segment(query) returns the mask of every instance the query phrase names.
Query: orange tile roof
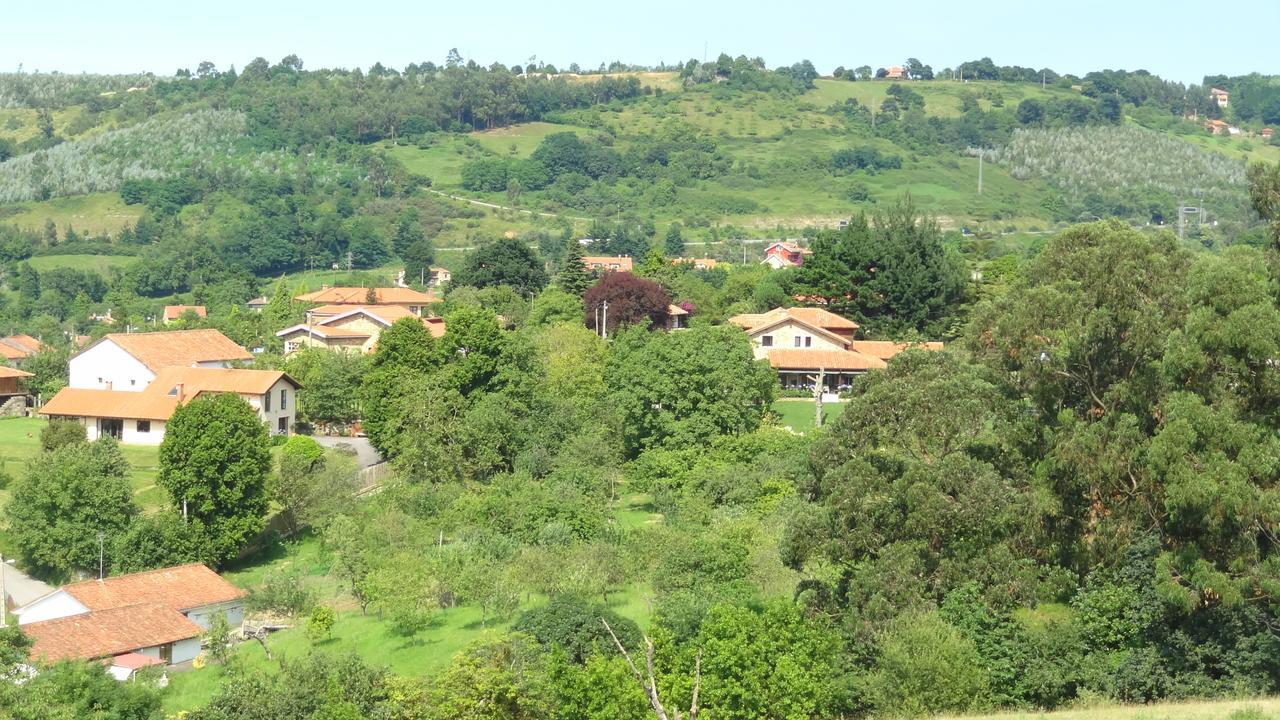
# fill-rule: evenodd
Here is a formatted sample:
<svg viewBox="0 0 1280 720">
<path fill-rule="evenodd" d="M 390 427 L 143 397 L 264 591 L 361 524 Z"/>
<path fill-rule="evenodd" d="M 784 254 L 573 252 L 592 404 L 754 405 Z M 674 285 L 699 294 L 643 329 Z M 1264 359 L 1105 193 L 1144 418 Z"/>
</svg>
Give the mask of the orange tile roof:
<svg viewBox="0 0 1280 720">
<path fill-rule="evenodd" d="M 850 343 L 851 350 L 887 361 L 902 351 L 912 348 L 918 348 L 936 351 L 943 350 L 943 342 L 922 342 L 912 343 L 885 341 L 877 341 L 855 340 Z"/>
<path fill-rule="evenodd" d="M 673 304 L 669 304 L 667 311 L 668 316 L 673 316 L 688 315 L 689 312 L 678 306 Z"/>
<path fill-rule="evenodd" d="M 23 334 L 8 336 L 5 340 L 11 343 L 21 347 L 33 353 L 39 351 L 41 344 L 39 340 L 29 335 Z"/>
<path fill-rule="evenodd" d="M 198 317 L 203 318 L 207 317 L 207 311 L 205 306 L 199 305 L 166 305 L 163 309 L 162 317 L 164 321 L 173 321 L 179 319 L 185 312 L 190 311 L 195 313 Z"/>
<path fill-rule="evenodd" d="M 702 269 L 714 269 L 718 264 L 718 260 L 711 258 L 681 258 L 673 258 L 672 263 L 677 264 L 692 264 L 696 267 Z"/>
<path fill-rule="evenodd" d="M 617 265 L 616 271 L 621 272 L 631 272 L 633 268 L 633 259 L 629 256 L 584 256 L 583 261 L 588 269 L 616 269 L 611 266 Z"/>
<path fill-rule="evenodd" d="M 843 330 L 848 331 L 855 330 L 860 327 L 857 323 L 820 308 L 808 308 L 795 307 L 791 308 L 777 308 L 761 314 L 742 314 L 728 318 L 730 323 L 749 330 L 772 324 L 789 317 L 809 325 L 831 331 Z"/>
<path fill-rule="evenodd" d="M 110 333 L 97 342 L 112 341 L 154 372 L 167 367 L 188 367 L 201 362 L 209 362 L 253 359 L 252 355 L 244 348 L 235 343 L 215 328 L 141 333 Z M 82 353 L 98 344 L 94 343 L 80 353 Z"/>
<path fill-rule="evenodd" d="M 106 578 L 102 580 L 88 580 L 63 586 L 62 589 L 91 610 L 100 610 L 144 603 L 156 603 L 180 612 L 207 605 L 235 600 L 245 596 L 245 591 L 234 586 L 205 565 L 194 563 L 184 565 Z"/>
<path fill-rule="evenodd" d="M 41 343 L 36 339 L 28 335 L 14 335 L 0 338 L 0 358 L 11 360 L 18 360 L 23 359 L 39 351 Z"/>
<path fill-rule="evenodd" d="M 0 366 L 0 378 L 15 378 L 32 377 L 34 374 L 5 366 Z"/>
<path fill-rule="evenodd" d="M 443 337 L 447 330 L 446 325 L 443 318 L 437 317 L 423 317 L 422 321 L 432 336 L 432 337 L 437 338 Z"/>
<path fill-rule="evenodd" d="M 161 370 L 142 394 L 150 394 L 154 390 L 159 394 L 169 395 L 178 384 L 184 385 L 184 396 L 192 398 L 203 392 L 261 395 L 267 392 L 282 378 L 297 388 L 301 386 L 284 372 L 267 370 L 210 368 L 183 368 L 175 367 Z"/>
<path fill-rule="evenodd" d="M 886 362 L 878 358 L 857 352 L 838 350 L 804 349 L 788 349 L 780 348 L 768 351 L 768 359 L 772 368 L 783 370 L 811 370 L 824 369 L 830 371 L 862 371 L 887 368 Z"/>
<path fill-rule="evenodd" d="M 389 326 L 399 319 L 406 317 L 416 317 L 418 316 L 403 305 L 364 305 L 360 306 L 340 305 L 328 305 L 311 310 L 312 316 L 330 316 L 317 321 L 318 324 L 327 325 L 356 314 L 363 314 L 375 320 L 380 321 Z"/>
<path fill-rule="evenodd" d="M 34 659 L 50 662 L 69 659 L 92 659 L 115 655 L 197 637 L 202 634 L 202 628 L 181 614 L 162 604 L 150 603 L 108 609 L 23 625 L 21 630 L 34 641 L 29 655 Z"/>
<path fill-rule="evenodd" d="M 371 333 L 336 327 L 331 327 L 321 324 L 298 324 L 277 332 L 277 337 L 286 338 L 301 334 L 312 335 L 327 339 L 366 339 L 371 337 Z"/>
<path fill-rule="evenodd" d="M 38 410 L 40 414 L 57 417 L 91 417 L 121 419 L 167 420 L 177 408 L 177 398 L 146 392 L 131 392 L 100 389 L 62 388 Z"/>
<path fill-rule="evenodd" d="M 368 304 L 370 288 L 342 287 L 331 287 L 297 296 L 295 300 L 325 304 L 354 305 Z M 408 288 L 392 287 L 394 288 L 373 288 L 376 304 L 397 304 L 420 305 L 436 302 L 435 296 L 430 293 L 424 293 Z"/>
</svg>

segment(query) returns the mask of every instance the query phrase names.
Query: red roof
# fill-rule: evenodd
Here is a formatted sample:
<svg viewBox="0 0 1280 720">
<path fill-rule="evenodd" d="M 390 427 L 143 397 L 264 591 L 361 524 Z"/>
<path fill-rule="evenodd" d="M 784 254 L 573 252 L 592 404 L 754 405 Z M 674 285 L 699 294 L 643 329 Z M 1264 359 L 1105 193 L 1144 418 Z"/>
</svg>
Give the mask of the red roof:
<svg viewBox="0 0 1280 720">
<path fill-rule="evenodd" d="M 943 342 L 922 342 L 912 343 L 884 341 L 853 340 L 850 344 L 850 349 L 868 355 L 887 360 L 908 349 L 915 348 L 937 351 L 943 350 Z"/>
<path fill-rule="evenodd" d="M 31 377 L 34 375 L 28 372 L 0 365 L 0 378 L 16 378 Z"/>
<path fill-rule="evenodd" d="M 435 302 L 436 298 L 430 293 L 424 293 L 408 288 L 377 288 L 331 287 L 297 296 L 296 300 L 321 304 L 362 305 L 369 304 L 371 290 L 374 296 L 374 304 L 423 305 Z"/>
<path fill-rule="evenodd" d="M 207 317 L 207 312 L 205 306 L 199 305 L 168 305 L 163 308 L 163 321 L 170 322 L 178 319 L 185 313 L 189 311 L 195 313 L 198 317 L 203 318 Z"/>
<path fill-rule="evenodd" d="M 201 636 L 202 628 L 178 612 L 160 603 L 145 603 L 91 612 L 23 625 L 21 630 L 33 640 L 30 656 L 35 659 L 51 662 L 67 659 L 91 659 L 112 656 Z"/>
<path fill-rule="evenodd" d="M 204 362 L 214 362 L 253 359 L 251 354 L 215 328 L 141 333 L 110 333 L 81 351 L 78 355 L 105 341 L 113 342 L 155 373 L 166 367 L 189 367 Z"/>
<path fill-rule="evenodd" d="M 158 658 L 149 656 L 133 652 L 116 655 L 111 661 L 111 665 L 115 667 L 119 667 L 131 670 L 136 670 L 156 665 L 162 665 L 163 661 Z"/>
<path fill-rule="evenodd" d="M 815 370 L 822 369 L 830 371 L 863 371 L 888 367 L 884 361 L 875 357 L 852 351 L 839 350 L 778 348 L 768 351 L 768 359 L 771 367 L 781 370 Z"/>
<path fill-rule="evenodd" d="M 205 565 L 197 563 L 107 578 L 103 580 L 90 580 L 66 585 L 62 589 L 91 610 L 100 610 L 144 603 L 158 603 L 177 611 L 183 611 L 202 606 L 235 600 L 245 596 L 245 591 L 232 585 Z"/>
</svg>

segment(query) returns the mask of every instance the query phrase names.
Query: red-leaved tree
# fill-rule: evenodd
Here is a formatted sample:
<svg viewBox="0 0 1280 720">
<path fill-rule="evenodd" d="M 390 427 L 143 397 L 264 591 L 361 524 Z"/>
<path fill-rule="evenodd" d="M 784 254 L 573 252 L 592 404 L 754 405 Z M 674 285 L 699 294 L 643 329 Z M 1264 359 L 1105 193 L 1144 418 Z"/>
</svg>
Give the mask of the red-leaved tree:
<svg viewBox="0 0 1280 720">
<path fill-rule="evenodd" d="M 624 272 L 609 272 L 585 293 L 584 300 L 586 326 L 598 332 L 598 317 L 607 331 L 612 334 L 619 326 L 641 324 L 651 329 L 663 327 L 666 323 L 671 296 L 659 283 Z M 602 319 L 606 316 L 604 304 L 607 303 L 607 320 Z"/>
</svg>

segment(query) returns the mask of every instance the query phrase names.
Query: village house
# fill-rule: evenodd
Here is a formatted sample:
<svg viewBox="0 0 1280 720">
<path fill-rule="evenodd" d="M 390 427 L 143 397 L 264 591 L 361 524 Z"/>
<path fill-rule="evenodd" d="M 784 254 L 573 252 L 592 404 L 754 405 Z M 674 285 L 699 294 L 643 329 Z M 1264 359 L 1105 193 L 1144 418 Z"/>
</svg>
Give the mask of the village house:
<svg viewBox="0 0 1280 720">
<path fill-rule="evenodd" d="M 665 329 L 669 331 L 683 329 L 687 329 L 688 325 L 688 320 L 690 315 L 689 311 L 684 308 L 671 303 L 668 307 L 666 324 Z"/>
<path fill-rule="evenodd" d="M 236 394 L 248 402 L 272 435 L 288 435 L 295 423 L 299 383 L 281 371 L 196 367 L 168 367 L 160 370 L 141 392 L 106 389 L 66 387 L 61 390 L 40 408 L 39 413 L 49 417 L 76 421 L 82 424 L 90 441 L 107 434 L 125 444 L 158 445 L 163 441 L 167 423 L 177 408 L 204 394 Z"/>
<path fill-rule="evenodd" d="M 246 307 L 249 311 L 256 312 L 261 312 L 270 303 L 270 299 L 265 296 L 260 296 L 250 300 L 246 303 Z"/>
<path fill-rule="evenodd" d="M 13 335 L 6 337 L 0 338 L 0 359 L 14 362 L 23 360 L 39 351 L 41 344 L 39 340 L 28 335 Z"/>
<path fill-rule="evenodd" d="M 1272 128 L 1266 127 L 1261 130 L 1260 134 L 1262 138 L 1266 140 L 1270 140 L 1273 136 L 1274 132 Z"/>
<path fill-rule="evenodd" d="M 321 290 L 296 296 L 294 300 L 321 305 L 366 306 L 371 305 L 394 305 L 403 307 L 414 315 L 422 315 L 426 306 L 439 300 L 432 294 L 420 292 L 406 287 L 375 288 L 337 287 L 324 286 Z"/>
<path fill-rule="evenodd" d="M 442 337 L 445 331 L 445 325 L 442 318 L 430 316 L 421 317 L 400 305 L 369 305 L 363 306 L 326 305 L 308 310 L 306 322 L 286 328 L 275 334 L 283 341 L 285 354 L 290 354 L 309 347 L 365 353 L 375 351 L 380 333 L 398 320 L 407 317 L 417 317 L 434 337 Z"/>
<path fill-rule="evenodd" d="M 72 356 L 69 363 L 69 388 L 142 392 L 162 369 L 172 367 L 205 367 L 220 368 L 231 367 L 233 363 L 253 359 L 249 352 L 216 329 L 189 330 L 143 333 L 110 333 Z"/>
<path fill-rule="evenodd" d="M 21 385 L 20 380 L 34 376 L 30 373 L 6 366 L 0 365 L 0 417 L 24 415 L 26 411 L 29 394 Z"/>
<path fill-rule="evenodd" d="M 806 256 L 811 255 L 812 251 L 789 241 L 774 242 L 766 247 L 764 253 L 766 258 L 761 262 L 768 265 L 775 270 L 791 267 L 798 267 L 802 265 Z"/>
<path fill-rule="evenodd" d="M 711 258 L 674 258 L 671 262 L 678 265 L 683 264 L 691 264 L 695 270 L 708 270 L 716 268 L 718 264 L 718 260 Z"/>
<path fill-rule="evenodd" d="M 1209 130 L 1212 135 L 1235 134 L 1239 132 L 1238 130 L 1225 121 L 1214 119 L 1205 122 L 1204 127 Z"/>
<path fill-rule="evenodd" d="M 81 659 L 109 662 L 111 675 L 125 680 L 139 669 L 153 665 L 170 666 L 192 661 L 201 651 L 201 634 L 210 627 L 214 617 L 221 612 L 234 632 L 243 624 L 245 591 L 235 587 L 204 565 L 194 564 L 73 583 L 53 591 L 14 611 L 23 632 L 32 639 L 31 659 L 46 662 Z"/>
<path fill-rule="evenodd" d="M 1215 87 L 1210 88 L 1210 96 L 1219 108 L 1227 107 L 1229 104 L 1229 92 L 1223 89 Z"/>
<path fill-rule="evenodd" d="M 909 79 L 909 75 L 906 69 L 900 66 L 892 66 L 888 68 L 886 78 L 892 80 L 902 80 Z"/>
<path fill-rule="evenodd" d="M 756 359 L 766 359 L 778 373 L 781 386 L 785 389 L 811 388 L 815 378 L 821 373 L 825 391 L 836 392 L 849 387 L 855 377 L 871 370 L 886 368 L 888 360 L 909 347 L 922 347 L 932 350 L 942 350 L 942 343 L 921 343 L 916 345 L 881 341 L 856 340 L 857 323 L 820 308 L 777 308 L 766 313 L 736 315 L 728 321 L 746 331 L 752 342 Z"/>
<path fill-rule="evenodd" d="M 584 256 L 583 260 L 587 270 L 594 273 L 613 272 L 632 272 L 633 268 L 633 259 L 629 256 Z"/>
<path fill-rule="evenodd" d="M 185 313 L 190 312 L 199 318 L 207 318 L 207 310 L 205 306 L 199 305 L 167 305 L 163 307 L 162 316 L 162 320 L 164 324 L 170 324 L 179 320 Z"/>
</svg>

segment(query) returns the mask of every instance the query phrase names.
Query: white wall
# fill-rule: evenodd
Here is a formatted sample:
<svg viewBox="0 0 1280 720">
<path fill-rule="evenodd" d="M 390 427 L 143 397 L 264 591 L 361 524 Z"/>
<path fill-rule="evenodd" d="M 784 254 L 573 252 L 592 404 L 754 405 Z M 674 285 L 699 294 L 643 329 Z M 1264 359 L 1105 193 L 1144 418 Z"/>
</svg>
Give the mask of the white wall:
<svg viewBox="0 0 1280 720">
<path fill-rule="evenodd" d="M 24 607 L 19 609 L 18 619 L 19 625 L 26 625 L 32 623 L 82 614 L 88 612 L 88 608 L 64 591 L 58 590 L 43 597 Z"/>
<path fill-rule="evenodd" d="M 269 412 L 263 410 L 262 396 L 256 396 L 250 400 L 250 404 L 258 411 L 260 416 L 267 425 L 270 434 L 279 434 L 278 426 L 279 418 L 286 418 L 287 432 L 291 433 L 296 416 L 297 408 L 297 393 L 293 385 L 282 378 L 275 383 L 270 390 L 271 400 L 271 408 Z M 281 390 L 286 391 L 287 397 L 285 410 L 281 410 L 280 403 Z"/>
<path fill-rule="evenodd" d="M 141 392 L 156 376 L 140 362 L 109 339 L 104 339 L 70 360 L 68 387 L 86 389 L 106 389 L 109 382 L 113 390 L 120 391 Z"/>
<path fill-rule="evenodd" d="M 173 646 L 171 664 L 176 664 L 193 660 L 200 653 L 201 647 L 201 641 L 199 637 L 177 641 Z"/>
<path fill-rule="evenodd" d="M 243 601 L 234 601 L 232 602 L 202 606 L 191 610 L 186 613 L 187 617 L 202 628 L 208 629 L 214 616 L 219 612 L 225 613 L 228 624 L 233 631 L 239 629 L 243 623 L 244 616 Z"/>
<path fill-rule="evenodd" d="M 146 433 L 138 432 L 137 427 L 138 421 L 134 419 L 124 419 L 122 434 L 120 440 L 122 444 L 149 446 L 159 446 L 163 440 L 166 426 L 166 421 L 154 420 L 150 421 L 150 431 Z M 86 418 L 74 418 L 85 427 L 87 440 L 91 442 L 98 438 L 99 418 L 88 417 Z"/>
<path fill-rule="evenodd" d="M 842 350 L 846 349 L 843 343 L 836 344 L 826 336 L 817 333 L 792 321 L 787 321 L 776 325 L 764 332 L 754 331 L 751 334 L 755 359 L 767 358 L 770 350 L 781 349 Z M 772 336 L 773 342 L 772 347 L 764 347 L 761 340 L 765 336 Z M 810 345 L 806 346 L 803 341 L 805 337 L 812 338 Z M 795 337 L 801 337 L 801 343 L 798 348 L 795 344 Z"/>
</svg>

